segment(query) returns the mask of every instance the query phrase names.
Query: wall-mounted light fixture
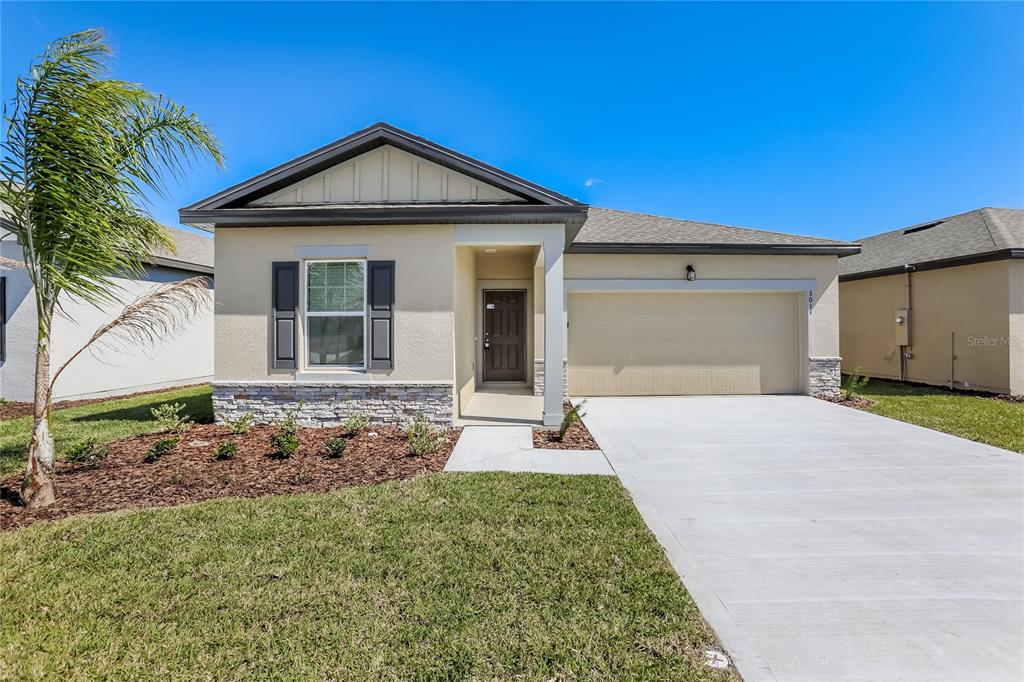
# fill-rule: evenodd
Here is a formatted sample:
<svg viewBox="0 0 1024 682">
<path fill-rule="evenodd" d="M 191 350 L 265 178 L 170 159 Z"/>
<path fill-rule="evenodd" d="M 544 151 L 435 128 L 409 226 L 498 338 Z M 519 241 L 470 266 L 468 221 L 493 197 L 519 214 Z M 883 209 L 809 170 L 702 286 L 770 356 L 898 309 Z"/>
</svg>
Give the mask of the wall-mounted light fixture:
<svg viewBox="0 0 1024 682">
<path fill-rule="evenodd" d="M 696 278 L 696 271 L 692 265 L 686 265 L 686 277 L 687 281 L 694 281 Z"/>
</svg>

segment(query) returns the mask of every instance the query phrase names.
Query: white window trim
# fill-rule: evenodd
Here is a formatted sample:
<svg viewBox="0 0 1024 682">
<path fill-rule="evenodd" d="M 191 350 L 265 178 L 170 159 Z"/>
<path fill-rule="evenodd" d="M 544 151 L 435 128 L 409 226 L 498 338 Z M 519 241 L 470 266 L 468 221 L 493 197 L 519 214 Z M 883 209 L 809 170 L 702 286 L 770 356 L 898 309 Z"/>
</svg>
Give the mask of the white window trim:
<svg viewBox="0 0 1024 682">
<path fill-rule="evenodd" d="M 335 372 L 339 370 L 358 371 L 367 371 L 367 363 L 368 326 L 366 322 L 366 314 L 368 303 L 367 258 L 322 258 L 305 260 L 303 268 L 303 281 L 302 286 L 304 322 L 311 317 L 360 317 L 364 318 L 363 327 L 363 340 L 362 363 L 349 365 L 334 365 L 318 364 L 314 365 L 309 362 L 309 330 L 307 322 L 303 326 L 303 331 L 305 336 L 303 345 L 302 370 L 310 372 Z M 325 263 L 340 263 L 342 262 L 352 262 L 361 264 L 363 269 L 363 310 L 359 312 L 346 311 L 334 312 L 308 311 L 308 272 L 310 264 Z"/>
</svg>

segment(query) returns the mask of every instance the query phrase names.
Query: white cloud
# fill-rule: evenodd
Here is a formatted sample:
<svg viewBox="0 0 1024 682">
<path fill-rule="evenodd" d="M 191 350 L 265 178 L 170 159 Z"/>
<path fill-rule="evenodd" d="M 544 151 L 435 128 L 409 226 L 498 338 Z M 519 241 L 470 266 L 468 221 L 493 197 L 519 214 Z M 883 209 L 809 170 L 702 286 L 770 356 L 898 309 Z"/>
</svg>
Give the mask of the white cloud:
<svg viewBox="0 0 1024 682">
<path fill-rule="evenodd" d="M 592 187 L 599 184 L 603 184 L 604 180 L 599 178 L 587 178 L 584 183 L 584 187 Z"/>
</svg>

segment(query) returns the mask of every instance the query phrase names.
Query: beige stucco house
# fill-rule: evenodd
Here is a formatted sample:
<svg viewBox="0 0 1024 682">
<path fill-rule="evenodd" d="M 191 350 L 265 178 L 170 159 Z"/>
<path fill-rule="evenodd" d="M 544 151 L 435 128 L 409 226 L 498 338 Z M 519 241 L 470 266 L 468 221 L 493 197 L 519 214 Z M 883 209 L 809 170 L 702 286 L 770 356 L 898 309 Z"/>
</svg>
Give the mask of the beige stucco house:
<svg viewBox="0 0 1024 682">
<path fill-rule="evenodd" d="M 252 410 L 265 421 L 303 400 L 302 417 L 332 424 L 357 411 L 387 422 L 421 411 L 439 423 L 476 415 L 473 406 L 488 402 L 491 419 L 560 422 L 564 395 L 835 393 L 839 383 L 838 258 L 858 251 L 856 244 L 594 208 L 387 124 L 376 124 L 180 210 L 182 222 L 215 230 L 217 266 L 214 399 L 219 417 Z"/>
<path fill-rule="evenodd" d="M 984 208 L 862 239 L 862 253 L 840 261 L 840 346 L 844 372 L 859 370 L 868 376 L 1024 396 L 1024 210 Z"/>
</svg>

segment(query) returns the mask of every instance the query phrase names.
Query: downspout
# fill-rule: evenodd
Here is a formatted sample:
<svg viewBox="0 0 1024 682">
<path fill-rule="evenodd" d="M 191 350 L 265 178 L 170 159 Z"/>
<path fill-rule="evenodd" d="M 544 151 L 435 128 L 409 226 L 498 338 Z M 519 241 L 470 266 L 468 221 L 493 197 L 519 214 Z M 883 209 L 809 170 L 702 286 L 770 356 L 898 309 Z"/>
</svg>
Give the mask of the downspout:
<svg viewBox="0 0 1024 682">
<path fill-rule="evenodd" d="M 907 363 L 910 353 L 908 349 L 912 346 L 913 340 L 913 334 L 912 330 L 913 320 L 912 305 L 913 301 L 912 274 L 916 267 L 911 264 L 905 264 L 904 267 L 906 273 L 905 294 L 905 307 L 907 311 L 907 317 L 906 322 L 907 330 L 907 344 L 900 347 L 900 364 L 899 369 L 900 381 L 905 381 L 907 372 Z"/>
</svg>

